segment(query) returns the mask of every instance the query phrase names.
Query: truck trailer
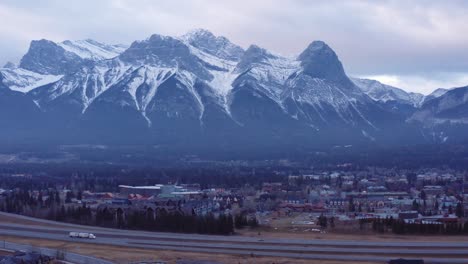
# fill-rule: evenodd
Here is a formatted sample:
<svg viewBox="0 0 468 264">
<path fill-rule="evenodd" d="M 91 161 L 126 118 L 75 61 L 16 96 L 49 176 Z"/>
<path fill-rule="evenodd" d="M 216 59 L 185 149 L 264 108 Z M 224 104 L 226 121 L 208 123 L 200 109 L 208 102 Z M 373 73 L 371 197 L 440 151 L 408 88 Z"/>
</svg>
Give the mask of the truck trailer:
<svg viewBox="0 0 468 264">
<path fill-rule="evenodd" d="M 69 237 L 74 238 L 81 238 L 96 239 L 96 236 L 95 235 L 91 233 L 81 232 L 70 232 L 69 235 Z"/>
</svg>

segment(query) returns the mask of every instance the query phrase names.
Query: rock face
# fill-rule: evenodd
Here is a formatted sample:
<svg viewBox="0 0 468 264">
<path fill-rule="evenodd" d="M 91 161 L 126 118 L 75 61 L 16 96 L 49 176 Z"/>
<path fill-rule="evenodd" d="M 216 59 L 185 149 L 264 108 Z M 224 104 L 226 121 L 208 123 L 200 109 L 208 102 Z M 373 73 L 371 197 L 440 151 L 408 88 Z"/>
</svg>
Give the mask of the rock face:
<svg viewBox="0 0 468 264">
<path fill-rule="evenodd" d="M 302 68 L 304 73 L 313 78 L 329 80 L 340 84 L 344 86 L 354 87 L 345 73 L 342 65 L 334 51 L 325 43 L 322 41 L 314 41 L 299 55 L 298 59 L 301 63 Z"/>
<path fill-rule="evenodd" d="M 75 54 L 67 51 L 62 47 L 51 41 L 42 39 L 44 40 L 32 41 L 29 50 L 22 58 L 19 66 L 24 69 L 41 74 L 49 74 L 56 75 L 72 73 L 81 67 L 85 62 L 82 58 Z"/>
<path fill-rule="evenodd" d="M 274 54 L 254 44 L 245 50 L 226 39 L 205 30 L 196 30 L 179 37 L 152 35 L 148 39 L 134 42 L 128 47 L 121 45 L 109 45 L 90 40 L 56 43 L 46 40 L 34 41 L 18 67 L 0 68 L 1 100 L 7 100 L 1 107 L 0 121 L 12 129 L 2 132 L 12 136 L 23 124 L 33 140 L 55 144 L 97 143 L 102 144 L 156 144 L 188 149 L 228 149 L 273 147 L 291 149 L 298 147 L 368 144 L 403 144 L 407 142 L 423 142 L 418 122 L 406 121 L 410 113 L 386 107 L 385 97 L 412 108 L 411 115 L 416 111 L 418 96 L 405 93 L 394 87 L 372 88 L 368 84 L 348 78 L 336 53 L 323 41 L 312 42 L 297 58 L 289 58 Z"/>
</svg>

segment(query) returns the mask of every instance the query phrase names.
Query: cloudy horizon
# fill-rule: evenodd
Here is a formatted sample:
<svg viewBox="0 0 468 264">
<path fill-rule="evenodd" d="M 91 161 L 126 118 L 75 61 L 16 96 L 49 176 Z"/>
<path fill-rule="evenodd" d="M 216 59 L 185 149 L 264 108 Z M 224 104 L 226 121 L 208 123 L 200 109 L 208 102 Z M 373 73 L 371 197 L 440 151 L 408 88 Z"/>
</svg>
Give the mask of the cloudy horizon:
<svg viewBox="0 0 468 264">
<path fill-rule="evenodd" d="M 58 42 L 69 39 L 75 40 L 89 38 L 104 42 L 129 44 L 133 41 L 144 39 L 153 34 L 179 36 L 194 28 L 204 28 L 227 38 L 245 48 L 252 44 L 256 44 L 274 52 L 286 55 L 299 54 L 313 40 L 323 40 L 336 51 L 349 76 L 371 78 L 409 91 L 427 94 L 437 88 L 448 88 L 468 85 L 468 35 L 462 32 L 468 32 L 468 2 L 460 1 L 441 2 L 436 1 L 317 1 L 291 0 L 281 6 L 270 0 L 261 0 L 253 2 L 243 1 L 188 0 L 155 2 L 147 0 L 134 1 L 116 0 L 106 0 L 95 3 L 89 0 L 72 2 L 68 1 L 21 1 L 5 0 L 0 3 L 0 14 L 9 26 L 0 27 L 1 44 L 0 61 L 2 65 L 8 61 L 18 62 L 22 55 L 27 51 L 30 41 L 36 39 L 48 39 Z"/>
</svg>

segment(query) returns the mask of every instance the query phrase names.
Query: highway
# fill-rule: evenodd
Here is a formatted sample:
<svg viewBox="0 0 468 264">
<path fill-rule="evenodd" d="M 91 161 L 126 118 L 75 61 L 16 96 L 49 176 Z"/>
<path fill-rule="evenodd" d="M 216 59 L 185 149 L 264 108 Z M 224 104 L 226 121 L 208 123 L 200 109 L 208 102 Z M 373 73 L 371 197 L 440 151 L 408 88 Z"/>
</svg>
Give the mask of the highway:
<svg viewBox="0 0 468 264">
<path fill-rule="evenodd" d="M 261 240 L 257 238 L 236 236 L 217 236 L 152 232 L 112 229 L 60 223 L 45 220 L 17 217 L 33 221 L 38 224 L 24 224 L 0 222 L 0 235 L 5 235 L 84 243 L 89 243 L 147 249 L 183 251 L 193 252 L 264 256 L 308 259 L 368 261 L 380 261 L 384 262 L 390 259 L 402 257 L 411 258 L 423 258 L 426 263 L 468 263 L 468 242 L 386 242 L 364 241 L 336 240 L 278 239 L 274 238 Z M 69 231 L 84 232 L 92 232 L 98 237 L 94 240 L 88 239 L 68 238 Z"/>
</svg>

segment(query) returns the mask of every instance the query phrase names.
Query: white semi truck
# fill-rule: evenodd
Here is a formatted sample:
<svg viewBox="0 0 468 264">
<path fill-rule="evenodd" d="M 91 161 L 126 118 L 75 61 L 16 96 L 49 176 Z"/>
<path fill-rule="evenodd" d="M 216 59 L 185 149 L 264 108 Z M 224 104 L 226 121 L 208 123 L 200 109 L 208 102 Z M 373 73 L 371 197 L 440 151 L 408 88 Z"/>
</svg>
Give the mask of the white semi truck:
<svg viewBox="0 0 468 264">
<path fill-rule="evenodd" d="M 69 237 L 74 238 L 81 238 L 96 239 L 96 236 L 95 235 L 91 233 L 81 232 L 70 232 L 69 235 Z"/>
</svg>

